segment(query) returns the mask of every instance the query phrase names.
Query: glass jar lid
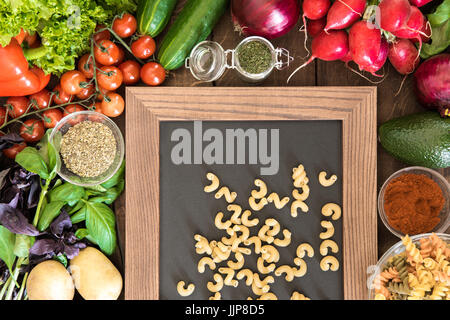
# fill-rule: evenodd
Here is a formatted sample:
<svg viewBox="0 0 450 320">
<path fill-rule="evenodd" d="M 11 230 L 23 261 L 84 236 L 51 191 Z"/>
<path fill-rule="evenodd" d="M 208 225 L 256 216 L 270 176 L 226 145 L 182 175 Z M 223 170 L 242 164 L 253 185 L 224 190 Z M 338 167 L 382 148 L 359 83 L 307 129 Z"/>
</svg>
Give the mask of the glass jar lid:
<svg viewBox="0 0 450 320">
<path fill-rule="evenodd" d="M 189 69 L 195 78 L 202 81 L 214 81 L 222 76 L 227 66 L 227 54 L 219 43 L 211 41 L 203 41 L 194 47 L 190 55 L 185 61 L 185 67 Z"/>
</svg>

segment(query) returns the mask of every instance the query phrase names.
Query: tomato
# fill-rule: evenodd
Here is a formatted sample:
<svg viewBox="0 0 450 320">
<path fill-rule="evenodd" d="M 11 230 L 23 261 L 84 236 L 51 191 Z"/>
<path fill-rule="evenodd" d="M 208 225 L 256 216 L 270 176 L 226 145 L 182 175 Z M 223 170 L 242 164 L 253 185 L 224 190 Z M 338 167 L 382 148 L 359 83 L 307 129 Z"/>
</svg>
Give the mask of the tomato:
<svg viewBox="0 0 450 320">
<path fill-rule="evenodd" d="M 141 68 L 139 63 L 133 60 L 127 60 L 119 65 L 119 69 L 122 71 L 123 77 L 123 82 L 127 85 L 129 85 L 137 83 L 140 79 L 140 68 Z"/>
<path fill-rule="evenodd" d="M 87 99 L 92 96 L 95 92 L 95 85 L 92 83 L 88 83 L 85 88 L 83 88 L 81 92 L 76 95 L 78 99 L 83 100 Z"/>
<path fill-rule="evenodd" d="M 34 32 L 31 34 L 27 32 L 26 36 L 25 37 L 24 42 L 26 42 L 29 48 L 35 48 L 39 47 L 40 43 L 37 32 Z"/>
<path fill-rule="evenodd" d="M 14 160 L 17 154 L 27 147 L 27 145 L 25 142 L 21 142 L 23 143 L 13 145 L 12 147 L 3 150 L 3 154 L 8 158 Z"/>
<path fill-rule="evenodd" d="M 97 81 L 99 86 L 109 91 L 111 91 L 115 90 L 120 87 L 123 81 L 123 76 L 122 71 L 118 68 L 114 66 L 105 66 L 98 70 L 97 73 Z"/>
<path fill-rule="evenodd" d="M 93 38 L 93 40 L 97 43 L 98 43 L 103 40 L 110 40 L 110 37 L 111 35 L 108 29 L 102 30 L 104 31 L 94 33 Z M 97 31 L 106 28 L 106 26 L 102 24 L 96 26 L 95 31 Z"/>
<path fill-rule="evenodd" d="M 118 46 L 119 50 L 119 56 L 118 61 L 113 65 L 117 65 L 116 66 L 120 64 L 124 61 L 125 57 L 125 53 L 122 47 L 120 46 Z"/>
<path fill-rule="evenodd" d="M 105 66 L 110 66 L 118 62 L 119 61 L 120 55 L 120 51 L 118 46 L 113 42 L 109 40 L 103 40 L 94 46 L 94 56 L 96 61 Z"/>
<path fill-rule="evenodd" d="M 57 105 L 61 104 L 65 104 L 71 102 L 73 98 L 73 96 L 68 94 L 64 91 L 61 89 L 61 85 L 59 84 L 57 84 L 53 90 L 54 93 L 53 100 Z"/>
<path fill-rule="evenodd" d="M 124 110 L 125 103 L 124 100 L 119 94 L 115 93 L 108 93 L 101 103 L 101 109 L 103 114 L 109 117 L 116 117 L 122 114 Z"/>
<path fill-rule="evenodd" d="M 44 109 L 50 106 L 51 104 L 51 93 L 46 89 L 44 89 L 40 91 L 29 96 L 31 103 L 33 103 L 33 107 L 40 109 Z"/>
<path fill-rule="evenodd" d="M 81 111 L 85 111 L 85 108 L 82 106 L 78 104 L 75 104 L 67 106 L 64 109 L 63 117 L 64 115 L 64 117 L 72 113 Z"/>
<path fill-rule="evenodd" d="M 134 55 L 138 58 L 143 59 L 147 59 L 153 55 L 156 49 L 156 45 L 154 39 L 151 37 L 147 35 L 143 36 L 142 36 L 131 44 L 131 50 Z"/>
<path fill-rule="evenodd" d="M 97 112 L 100 113 L 102 113 L 102 103 L 100 102 L 94 102 L 96 103 L 92 105 L 92 109 Z"/>
<path fill-rule="evenodd" d="M 140 72 L 140 76 L 143 82 L 148 85 L 153 86 L 157 86 L 163 83 L 165 79 L 166 75 L 165 69 L 159 63 L 153 62 L 148 62 L 150 63 L 146 63 L 141 69 Z"/>
<path fill-rule="evenodd" d="M 0 107 L 0 126 L 1 126 L 7 121 L 6 108 L 4 107 Z"/>
<path fill-rule="evenodd" d="M 89 54 L 85 54 L 79 59 L 78 64 L 78 69 L 85 77 L 89 79 L 93 77 L 93 60 L 94 58 Z"/>
<path fill-rule="evenodd" d="M 27 112 L 29 105 L 30 102 L 28 98 L 23 96 L 22 97 L 18 96 L 19 97 L 9 97 L 6 102 L 6 105 L 9 110 L 8 114 L 11 115 L 12 118 L 16 118 L 21 116 Z"/>
<path fill-rule="evenodd" d="M 56 126 L 57 122 L 61 120 L 63 116 L 63 114 L 61 110 L 57 109 L 51 109 L 43 112 L 44 122 L 45 129 L 46 128 L 53 128 Z"/>
<path fill-rule="evenodd" d="M 137 22 L 136 18 L 132 15 L 128 13 L 125 13 L 121 18 L 117 17 L 115 18 L 113 23 L 112 25 L 112 29 L 119 37 L 123 38 L 127 38 L 134 34 L 136 32 L 137 28 Z"/>
<path fill-rule="evenodd" d="M 27 142 L 37 142 L 43 138 L 45 132 L 44 128 L 44 124 L 42 120 L 34 119 L 27 119 L 22 125 L 20 129 L 20 136 Z"/>
<path fill-rule="evenodd" d="M 97 96 L 97 100 L 100 101 L 102 101 L 105 95 L 111 91 L 105 89 L 101 87 L 99 87 L 99 92 Z"/>
<path fill-rule="evenodd" d="M 75 95 L 79 93 L 83 90 L 83 86 L 86 82 L 87 80 L 85 76 L 80 71 L 76 70 L 71 70 L 73 71 L 68 71 L 61 76 L 60 82 L 62 90 L 68 94 L 73 95 Z"/>
</svg>

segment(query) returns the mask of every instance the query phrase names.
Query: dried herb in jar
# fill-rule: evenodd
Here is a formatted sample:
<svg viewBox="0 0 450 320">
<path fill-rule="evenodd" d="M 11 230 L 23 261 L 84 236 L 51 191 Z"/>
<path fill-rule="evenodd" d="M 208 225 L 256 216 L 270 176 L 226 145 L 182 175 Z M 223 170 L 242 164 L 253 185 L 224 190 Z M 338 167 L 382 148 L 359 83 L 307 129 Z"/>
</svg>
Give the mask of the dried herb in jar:
<svg viewBox="0 0 450 320">
<path fill-rule="evenodd" d="M 83 121 L 70 128 L 64 136 L 62 137 L 60 151 L 61 156 L 68 170 L 81 177 L 96 177 L 106 172 L 113 162 L 117 151 L 116 144 L 116 140 L 110 128 L 101 123 L 90 121 Z"/>
<path fill-rule="evenodd" d="M 265 44 L 259 41 L 251 41 L 244 44 L 238 49 L 237 55 L 239 63 L 243 70 L 249 73 L 254 74 L 258 74 L 262 73 L 266 71 L 271 67 L 272 63 L 272 53 L 269 47 Z"/>
</svg>

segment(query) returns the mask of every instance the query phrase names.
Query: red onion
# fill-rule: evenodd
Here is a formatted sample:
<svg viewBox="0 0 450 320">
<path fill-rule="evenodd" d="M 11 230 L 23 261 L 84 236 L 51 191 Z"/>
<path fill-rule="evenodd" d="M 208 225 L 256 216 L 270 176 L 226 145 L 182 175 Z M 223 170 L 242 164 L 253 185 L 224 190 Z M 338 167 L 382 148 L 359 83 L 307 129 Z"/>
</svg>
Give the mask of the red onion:
<svg viewBox="0 0 450 320">
<path fill-rule="evenodd" d="M 260 36 L 270 39 L 279 37 L 285 34 L 295 26 L 300 16 L 300 8 L 298 0 L 232 0 L 231 5 L 231 9 L 233 20 L 237 29 L 247 36 L 253 35 Z"/>
<path fill-rule="evenodd" d="M 450 116 L 450 54 L 446 53 L 434 56 L 424 61 L 417 70 L 414 75 L 416 93 L 418 98 L 422 105 L 430 109 L 436 109 L 440 112 L 441 116 Z"/>
</svg>

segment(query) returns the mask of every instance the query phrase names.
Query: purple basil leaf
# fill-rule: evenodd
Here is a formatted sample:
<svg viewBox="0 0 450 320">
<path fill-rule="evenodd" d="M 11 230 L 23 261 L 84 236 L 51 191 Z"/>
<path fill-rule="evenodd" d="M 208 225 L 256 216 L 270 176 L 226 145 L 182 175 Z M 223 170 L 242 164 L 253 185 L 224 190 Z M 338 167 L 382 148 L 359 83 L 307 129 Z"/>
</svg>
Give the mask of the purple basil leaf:
<svg viewBox="0 0 450 320">
<path fill-rule="evenodd" d="M 19 135 L 15 133 L 10 133 L 0 137 L 0 151 L 11 147 L 16 144 L 20 143 L 24 141 L 22 137 Z"/>
<path fill-rule="evenodd" d="M 66 211 L 65 210 L 61 210 L 61 214 L 51 223 L 50 228 L 51 233 L 58 237 L 60 237 L 63 233 L 64 229 L 69 229 L 72 227 L 72 223 L 70 217 Z"/>
<path fill-rule="evenodd" d="M 40 240 L 36 240 L 32 247 L 30 249 L 30 254 L 39 256 L 46 255 L 50 254 L 51 252 L 52 254 L 56 251 L 59 251 L 60 247 L 61 247 L 57 240 L 51 239 L 38 239 Z"/>
<path fill-rule="evenodd" d="M 35 227 L 29 223 L 27 219 L 20 210 L 12 207 L 8 204 L 0 203 L 0 224 L 2 225 L 10 231 L 16 234 L 22 234 L 31 236 L 35 236 L 39 235 L 39 231 Z"/>
<path fill-rule="evenodd" d="M 64 248 L 64 252 L 62 253 L 66 254 L 66 255 L 68 259 L 72 259 L 78 255 L 79 254 L 79 250 L 84 248 L 87 246 L 83 243 L 80 242 L 74 245 L 65 245 Z"/>
</svg>

